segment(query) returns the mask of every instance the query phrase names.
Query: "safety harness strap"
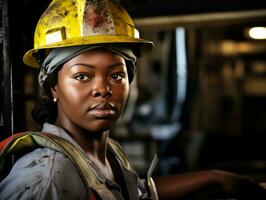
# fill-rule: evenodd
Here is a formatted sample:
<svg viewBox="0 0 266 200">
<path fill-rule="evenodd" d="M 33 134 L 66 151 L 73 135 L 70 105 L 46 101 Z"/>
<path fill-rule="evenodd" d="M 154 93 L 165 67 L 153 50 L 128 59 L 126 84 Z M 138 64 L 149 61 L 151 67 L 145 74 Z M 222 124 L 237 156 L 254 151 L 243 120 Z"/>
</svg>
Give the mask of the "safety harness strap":
<svg viewBox="0 0 266 200">
<path fill-rule="evenodd" d="M 130 162 L 129 163 L 129 159 L 128 157 L 121 146 L 122 145 L 120 145 L 115 141 L 109 138 L 108 139 L 108 143 L 115 153 L 125 168 L 126 168 L 131 171 L 135 171 L 134 170 Z"/>
<path fill-rule="evenodd" d="M 156 187 L 154 182 L 152 178 L 152 172 L 153 172 L 158 160 L 157 155 L 155 155 L 149 170 L 146 181 L 146 185 L 148 190 L 148 195 L 147 199 L 157 200 L 159 199 L 158 196 Z M 134 170 L 131 164 L 127 155 L 123 149 L 120 144 L 113 140 L 109 138 L 108 141 L 108 143 L 114 151 L 123 165 L 129 170 L 131 171 L 135 171 Z"/>
</svg>

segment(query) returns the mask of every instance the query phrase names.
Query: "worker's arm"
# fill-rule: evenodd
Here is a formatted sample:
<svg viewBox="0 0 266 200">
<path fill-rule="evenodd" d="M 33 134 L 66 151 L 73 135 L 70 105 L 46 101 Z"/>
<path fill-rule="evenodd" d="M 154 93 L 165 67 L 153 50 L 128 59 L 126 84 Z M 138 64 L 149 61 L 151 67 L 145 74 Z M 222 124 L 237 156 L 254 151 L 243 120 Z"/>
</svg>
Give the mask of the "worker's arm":
<svg viewBox="0 0 266 200">
<path fill-rule="evenodd" d="M 218 170 L 208 170 L 204 171 L 174 175 L 158 177 L 154 178 L 154 181 L 157 188 L 159 199 L 179 199 L 204 196 L 204 197 L 213 198 L 217 195 L 221 195 L 223 197 L 236 197 L 240 199 L 245 199 L 248 197 L 252 197 L 252 199 L 261 199 L 265 198 L 265 191 L 255 182 L 247 177 L 238 175 L 236 174 Z"/>
</svg>

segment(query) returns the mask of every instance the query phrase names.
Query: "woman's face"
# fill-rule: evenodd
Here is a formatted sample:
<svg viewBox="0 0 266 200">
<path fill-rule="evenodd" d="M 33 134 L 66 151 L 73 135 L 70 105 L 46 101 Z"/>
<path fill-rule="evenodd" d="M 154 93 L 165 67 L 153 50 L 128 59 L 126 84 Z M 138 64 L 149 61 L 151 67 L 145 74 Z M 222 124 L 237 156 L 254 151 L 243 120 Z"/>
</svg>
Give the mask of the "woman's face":
<svg viewBox="0 0 266 200">
<path fill-rule="evenodd" d="M 58 83 L 52 90 L 54 97 L 57 97 L 58 101 L 58 114 L 57 123 L 64 127 L 79 128 L 87 130 L 91 132 L 100 132 L 108 130 L 114 125 L 123 110 L 127 100 L 129 91 L 129 84 L 126 66 L 124 58 L 109 51 L 102 49 L 96 49 L 83 53 L 65 63 L 58 73 Z"/>
</svg>

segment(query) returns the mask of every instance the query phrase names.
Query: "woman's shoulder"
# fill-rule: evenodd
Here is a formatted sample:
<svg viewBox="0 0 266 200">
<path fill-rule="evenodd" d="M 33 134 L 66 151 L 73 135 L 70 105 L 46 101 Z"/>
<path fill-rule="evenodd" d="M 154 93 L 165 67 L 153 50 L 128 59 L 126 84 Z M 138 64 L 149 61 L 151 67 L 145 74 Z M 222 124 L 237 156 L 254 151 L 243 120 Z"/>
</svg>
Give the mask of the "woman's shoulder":
<svg viewBox="0 0 266 200">
<path fill-rule="evenodd" d="M 75 167 L 71 161 L 67 156 L 62 153 L 52 149 L 44 147 L 45 148 L 37 148 L 30 152 L 29 152 L 18 159 L 15 163 L 13 167 L 11 172 L 15 170 L 17 174 L 18 173 L 23 170 L 26 174 L 29 171 L 32 177 L 36 171 L 36 173 L 44 178 L 47 177 L 51 178 L 55 177 L 58 173 L 58 170 L 62 171 L 63 168 L 65 171 L 69 169 L 73 170 L 74 173 L 76 171 Z"/>
<path fill-rule="evenodd" d="M 77 195 L 81 195 L 86 194 L 86 190 L 81 178 L 77 170 L 72 162 L 68 157 L 61 153 L 51 149 L 47 148 L 38 148 L 20 157 L 17 161 L 16 161 L 9 174 L 0 184 L 0 199 L 5 199 L 4 196 L 7 199 L 15 199 L 21 196 L 21 195 L 27 197 L 24 199 L 28 199 L 30 194 L 35 199 L 47 199 L 49 196 L 52 199 L 64 199 L 64 195 L 66 197 L 74 195 L 73 197 L 77 197 Z"/>
</svg>

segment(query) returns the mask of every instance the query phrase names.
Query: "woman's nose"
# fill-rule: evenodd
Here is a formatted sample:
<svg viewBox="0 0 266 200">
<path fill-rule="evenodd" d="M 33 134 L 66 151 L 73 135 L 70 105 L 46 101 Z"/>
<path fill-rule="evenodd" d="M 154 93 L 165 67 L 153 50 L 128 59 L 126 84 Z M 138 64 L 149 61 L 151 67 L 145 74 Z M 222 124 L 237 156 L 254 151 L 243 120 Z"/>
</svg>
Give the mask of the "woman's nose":
<svg viewBox="0 0 266 200">
<path fill-rule="evenodd" d="M 92 93 L 93 97 L 101 97 L 99 96 L 104 97 L 108 97 L 112 96 L 112 91 L 108 88 L 104 89 L 93 89 Z"/>
<path fill-rule="evenodd" d="M 108 97 L 112 96 L 112 91 L 109 85 L 104 82 L 106 81 L 102 81 L 99 83 L 95 84 L 95 85 L 92 91 L 92 96 L 95 97 Z"/>
</svg>

